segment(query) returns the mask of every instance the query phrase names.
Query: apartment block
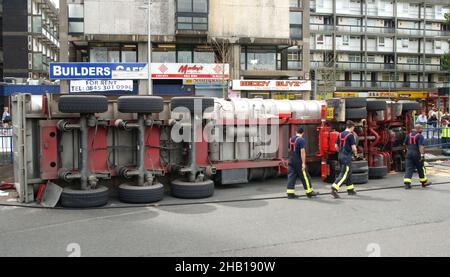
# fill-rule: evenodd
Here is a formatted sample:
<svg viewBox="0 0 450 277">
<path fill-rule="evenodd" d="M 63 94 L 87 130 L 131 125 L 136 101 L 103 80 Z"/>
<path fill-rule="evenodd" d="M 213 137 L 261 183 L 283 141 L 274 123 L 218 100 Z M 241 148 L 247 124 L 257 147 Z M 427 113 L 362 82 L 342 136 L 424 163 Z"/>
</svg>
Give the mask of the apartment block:
<svg viewBox="0 0 450 277">
<path fill-rule="evenodd" d="M 449 52 L 450 26 L 445 24 L 444 15 L 450 12 L 450 2 L 446 0 L 411 1 L 401 0 L 311 0 L 310 11 L 310 29 L 311 65 L 314 78 L 324 81 L 324 72 L 331 67 L 335 71 L 337 91 L 413 90 L 424 89 L 434 89 L 449 82 L 449 73 L 441 67 L 441 56 Z"/>
<path fill-rule="evenodd" d="M 58 11 L 49 0 L 4 0 L 0 1 L 1 13 L 1 57 L 0 61 L 1 67 L 1 75 L 2 81 L 14 83 L 24 83 L 30 79 L 42 81 L 48 79 L 48 66 L 50 62 L 57 61 L 59 57 L 59 26 Z"/>
</svg>

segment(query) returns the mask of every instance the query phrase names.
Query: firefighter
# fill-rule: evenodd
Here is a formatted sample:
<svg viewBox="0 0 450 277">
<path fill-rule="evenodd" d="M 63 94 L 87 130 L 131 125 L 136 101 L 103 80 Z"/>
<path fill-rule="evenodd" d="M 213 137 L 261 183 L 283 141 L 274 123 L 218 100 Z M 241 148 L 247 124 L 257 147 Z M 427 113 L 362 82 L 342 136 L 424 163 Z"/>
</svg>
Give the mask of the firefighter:
<svg viewBox="0 0 450 277">
<path fill-rule="evenodd" d="M 332 193 L 331 193 L 334 198 L 340 198 L 338 193 L 340 188 L 343 184 L 346 184 L 347 191 L 349 195 L 356 195 L 356 192 L 354 188 L 354 184 L 352 182 L 352 152 L 355 157 L 357 152 L 355 136 L 353 134 L 355 127 L 355 123 L 351 121 L 347 121 L 346 126 L 346 130 L 339 134 L 338 138 L 336 139 L 335 146 L 339 154 L 338 158 L 340 167 L 340 173 L 335 182 L 332 186 Z"/>
<path fill-rule="evenodd" d="M 405 188 L 407 189 L 411 189 L 412 179 L 414 171 L 417 169 L 419 177 L 421 183 L 423 188 L 427 187 L 431 185 L 428 181 L 427 174 L 425 166 L 425 156 L 424 137 L 422 134 L 423 129 L 421 125 L 417 124 L 413 132 L 406 136 L 405 143 L 407 150 L 405 165 L 406 169 L 404 180 Z"/>
<path fill-rule="evenodd" d="M 303 137 L 304 133 L 304 128 L 299 128 L 296 135 L 290 138 L 289 143 L 289 155 L 290 155 L 288 167 L 288 176 L 287 195 L 288 199 L 297 199 L 299 196 L 295 194 L 295 187 L 297 178 L 300 178 L 305 190 L 307 197 L 310 198 L 314 197 L 319 194 L 313 191 L 312 185 L 311 178 L 306 169 L 306 142 Z"/>
<path fill-rule="evenodd" d="M 450 148 L 450 128 L 449 121 L 446 119 L 444 119 L 442 125 L 442 143 L 443 149 L 447 149 Z"/>
</svg>

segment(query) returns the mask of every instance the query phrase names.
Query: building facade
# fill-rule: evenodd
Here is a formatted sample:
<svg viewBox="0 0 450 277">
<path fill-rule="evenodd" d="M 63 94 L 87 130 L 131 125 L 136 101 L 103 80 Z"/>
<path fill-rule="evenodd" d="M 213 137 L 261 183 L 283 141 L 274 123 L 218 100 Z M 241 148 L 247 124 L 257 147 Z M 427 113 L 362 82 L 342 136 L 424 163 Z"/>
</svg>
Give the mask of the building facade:
<svg viewBox="0 0 450 277">
<path fill-rule="evenodd" d="M 1 75 L 2 81 L 14 83 L 25 83 L 30 79 L 42 81 L 48 79 L 48 66 L 50 62 L 58 61 L 59 53 L 59 26 L 58 11 L 49 0 L 4 0 L 0 1 L 1 11 L 1 39 L 0 43 L 1 51 Z"/>
<path fill-rule="evenodd" d="M 152 52 L 152 63 L 200 64 L 221 64 L 225 63 L 230 65 L 230 79 L 267 80 L 303 80 L 309 78 L 309 2 L 284 0 L 270 1 L 250 0 L 246 1 L 226 0 L 221 1 L 195 0 L 152 0 L 151 32 Z M 68 2 L 68 39 L 71 45 L 69 61 L 82 62 L 147 62 L 147 39 L 148 38 L 146 0 L 134 0 L 110 1 L 104 0 L 74 0 Z M 154 80 L 154 89 L 156 94 L 201 93 L 201 88 L 197 86 L 193 88 L 178 80 Z M 242 96 L 283 97 L 300 98 L 309 97 L 309 91 L 291 91 L 288 96 L 282 91 L 277 92 L 261 89 L 261 91 L 242 92 Z M 144 80 L 139 83 L 139 91 L 145 94 L 147 84 Z M 217 92 L 215 96 L 221 96 L 222 92 Z"/>
<path fill-rule="evenodd" d="M 449 82 L 449 74 L 441 67 L 441 56 L 449 52 L 450 26 L 445 24 L 444 14 L 450 12 L 450 3 L 446 0 L 252 0 L 246 1 L 228 0 L 152 0 L 151 29 L 152 63 L 195 64 L 226 63 L 230 65 L 230 80 L 256 81 L 249 91 L 239 91 L 242 97 L 289 98 L 310 98 L 310 92 L 303 90 L 275 90 L 258 86 L 264 81 L 289 80 L 294 81 L 317 80 L 311 90 L 314 97 L 324 92 L 343 91 L 377 91 L 432 90 Z M 70 55 L 67 60 L 75 62 L 147 62 L 147 45 L 148 37 L 146 0 L 122 0 L 118 1 L 98 0 L 62 0 L 68 8 L 67 12 Z M 155 94 L 201 94 L 200 87 L 187 85 L 183 80 L 154 80 Z M 147 82 L 139 81 L 139 93 L 147 92 Z M 209 95 L 220 96 L 218 91 Z"/>
<path fill-rule="evenodd" d="M 327 77 L 336 79 L 335 86 L 337 91 L 374 91 L 423 90 L 434 89 L 449 82 L 449 73 L 441 67 L 441 56 L 449 52 L 450 26 L 445 24 L 444 14 L 450 12 L 450 1 L 444 0 L 311 0 L 310 30 L 311 34 L 311 66 L 313 72 L 321 82 L 327 82 Z M 330 74 L 331 67 L 335 74 Z"/>
</svg>

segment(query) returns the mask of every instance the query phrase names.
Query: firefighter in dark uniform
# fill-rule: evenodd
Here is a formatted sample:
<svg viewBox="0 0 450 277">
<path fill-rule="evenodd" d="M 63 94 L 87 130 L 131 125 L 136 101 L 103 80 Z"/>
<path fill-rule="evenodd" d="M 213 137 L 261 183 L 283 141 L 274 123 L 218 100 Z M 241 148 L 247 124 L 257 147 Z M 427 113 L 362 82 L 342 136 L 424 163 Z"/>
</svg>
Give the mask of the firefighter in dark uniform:
<svg viewBox="0 0 450 277">
<path fill-rule="evenodd" d="M 297 199 L 299 196 L 295 194 L 295 187 L 297 178 L 300 178 L 305 190 L 307 197 L 310 198 L 314 197 L 318 195 L 312 188 L 311 178 L 306 169 L 306 142 L 303 137 L 304 133 L 304 128 L 299 128 L 296 135 L 290 138 L 289 143 L 289 147 L 290 155 L 288 167 L 288 176 L 287 195 L 288 199 Z"/>
<path fill-rule="evenodd" d="M 347 121 L 346 125 L 347 129 L 339 135 L 335 142 L 335 146 L 339 154 L 338 158 L 340 167 L 340 173 L 335 182 L 332 186 L 332 193 L 331 193 L 334 198 L 340 198 L 338 193 L 340 188 L 343 184 L 346 184 L 347 191 L 349 195 L 356 195 L 356 192 L 354 188 L 354 184 L 352 182 L 352 152 L 356 157 L 357 153 L 356 142 L 355 138 L 353 134 L 355 126 L 355 123 L 351 121 Z"/>
<path fill-rule="evenodd" d="M 412 179 L 414 171 L 417 169 L 418 175 L 423 188 L 427 187 L 431 185 L 428 181 L 426 168 L 425 167 L 425 156 L 424 137 L 422 134 L 423 130 L 421 125 L 416 125 L 414 131 L 410 134 L 406 136 L 405 143 L 407 150 L 405 165 L 405 172 L 404 183 L 406 189 L 411 189 Z"/>
</svg>

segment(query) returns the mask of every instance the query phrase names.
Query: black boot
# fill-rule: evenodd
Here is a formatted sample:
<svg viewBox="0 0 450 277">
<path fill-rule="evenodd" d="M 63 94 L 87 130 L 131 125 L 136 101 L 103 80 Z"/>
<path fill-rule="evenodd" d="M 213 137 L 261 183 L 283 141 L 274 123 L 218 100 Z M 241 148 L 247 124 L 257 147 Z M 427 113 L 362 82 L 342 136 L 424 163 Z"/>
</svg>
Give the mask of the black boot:
<svg viewBox="0 0 450 277">
<path fill-rule="evenodd" d="M 339 199 L 340 197 L 337 190 L 334 188 L 332 188 L 331 194 L 335 199 Z"/>
<path fill-rule="evenodd" d="M 348 195 L 353 196 L 357 195 L 357 193 L 353 188 L 352 190 L 348 190 Z"/>
<path fill-rule="evenodd" d="M 407 190 L 411 190 L 412 189 L 412 185 L 410 184 L 405 184 L 405 189 Z"/>
<path fill-rule="evenodd" d="M 312 193 L 307 193 L 306 196 L 310 199 L 314 197 L 316 197 L 320 194 L 316 192 L 310 192 Z"/>
<path fill-rule="evenodd" d="M 297 199 L 300 197 L 298 195 L 294 194 L 287 194 L 287 198 L 290 199 Z"/>
<path fill-rule="evenodd" d="M 430 186 L 433 184 L 430 182 L 424 182 L 426 183 L 422 183 L 422 188 L 425 188 Z"/>
</svg>

